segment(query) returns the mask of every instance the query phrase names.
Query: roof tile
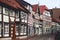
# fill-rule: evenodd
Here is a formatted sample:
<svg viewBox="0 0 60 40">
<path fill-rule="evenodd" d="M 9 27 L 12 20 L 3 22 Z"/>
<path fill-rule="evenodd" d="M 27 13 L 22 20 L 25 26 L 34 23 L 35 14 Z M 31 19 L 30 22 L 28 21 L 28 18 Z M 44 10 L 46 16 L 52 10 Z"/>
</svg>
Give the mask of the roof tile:
<svg viewBox="0 0 60 40">
<path fill-rule="evenodd" d="M 17 2 L 15 1 L 17 0 L 9 0 L 11 1 L 7 0 L 0 0 L 0 2 L 2 2 L 3 3 L 16 9 L 20 8 L 21 9 L 24 11 L 27 11 Z"/>
</svg>

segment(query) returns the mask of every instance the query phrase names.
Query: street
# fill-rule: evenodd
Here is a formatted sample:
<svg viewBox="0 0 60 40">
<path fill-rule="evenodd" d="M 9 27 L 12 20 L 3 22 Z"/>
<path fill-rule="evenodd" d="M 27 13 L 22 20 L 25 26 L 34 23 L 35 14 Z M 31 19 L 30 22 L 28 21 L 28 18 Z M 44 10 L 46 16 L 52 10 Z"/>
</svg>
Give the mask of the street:
<svg viewBox="0 0 60 40">
<path fill-rule="evenodd" d="M 34 37 L 35 38 L 31 38 L 28 40 L 54 40 L 54 36 L 53 35 L 49 35 L 48 34 L 41 36 L 42 35 L 38 36 Z"/>
<path fill-rule="evenodd" d="M 42 36 L 42 35 L 35 36 L 27 39 L 28 38 L 23 39 L 19 39 L 21 38 L 15 40 L 54 40 L 54 36 L 53 35 L 49 35 L 47 34 L 45 35 Z M 12 40 L 9 38 L 10 39 L 6 38 L 1 38 L 0 40 Z"/>
<path fill-rule="evenodd" d="M 44 35 L 42 36 L 41 34 L 40 36 L 36 36 L 32 38 L 29 38 L 28 40 L 54 40 L 54 36 L 53 35 Z M 25 40 L 25 39 L 24 39 Z M 26 40 L 27 40 L 27 39 Z"/>
</svg>

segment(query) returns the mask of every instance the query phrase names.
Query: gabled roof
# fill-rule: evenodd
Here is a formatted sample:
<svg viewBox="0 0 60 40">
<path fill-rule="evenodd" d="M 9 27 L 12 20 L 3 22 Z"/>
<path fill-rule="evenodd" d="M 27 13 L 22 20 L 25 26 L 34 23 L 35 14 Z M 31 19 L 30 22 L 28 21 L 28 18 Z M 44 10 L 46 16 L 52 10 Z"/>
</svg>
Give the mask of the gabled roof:
<svg viewBox="0 0 60 40">
<path fill-rule="evenodd" d="M 0 2 L 6 4 L 4 5 L 10 6 L 16 9 L 20 9 L 26 12 L 28 11 L 26 10 L 17 2 L 15 1 L 17 0 L 0 0 Z"/>
<path fill-rule="evenodd" d="M 39 6 L 40 14 L 43 14 L 44 10 L 47 9 L 48 9 L 45 5 L 41 5 Z M 33 11 L 36 12 L 38 5 L 39 4 L 34 4 L 36 5 L 32 5 Z"/>
<path fill-rule="evenodd" d="M 28 5 L 33 6 L 27 2 L 23 0 L 16 0 L 19 2 L 24 6 Z"/>
<path fill-rule="evenodd" d="M 25 7 L 25 5 L 31 5 L 29 3 L 27 4 L 28 3 L 23 0 L 16 0 L 19 4 L 20 5 L 28 12 L 30 13 Z"/>
<path fill-rule="evenodd" d="M 40 14 L 43 14 L 44 10 L 47 9 L 49 9 L 44 5 L 40 5 Z"/>
<path fill-rule="evenodd" d="M 32 9 L 35 13 L 36 12 L 38 5 L 39 4 L 34 4 L 36 5 L 32 5 Z"/>
</svg>

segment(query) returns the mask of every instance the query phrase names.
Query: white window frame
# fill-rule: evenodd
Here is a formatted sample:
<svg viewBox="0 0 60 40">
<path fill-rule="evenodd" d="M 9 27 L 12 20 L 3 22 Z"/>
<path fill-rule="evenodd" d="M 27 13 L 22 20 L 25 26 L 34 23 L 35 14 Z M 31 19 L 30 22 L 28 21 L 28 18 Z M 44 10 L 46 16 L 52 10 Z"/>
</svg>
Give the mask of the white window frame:
<svg viewBox="0 0 60 40">
<path fill-rule="evenodd" d="M 5 8 L 4 6 L 3 9 L 3 14 L 8 15 L 9 13 L 9 9 Z"/>
<path fill-rule="evenodd" d="M 9 24 L 6 24 L 4 23 L 5 30 L 4 28 L 5 32 L 3 33 L 6 34 L 8 33 L 9 35 Z"/>
</svg>

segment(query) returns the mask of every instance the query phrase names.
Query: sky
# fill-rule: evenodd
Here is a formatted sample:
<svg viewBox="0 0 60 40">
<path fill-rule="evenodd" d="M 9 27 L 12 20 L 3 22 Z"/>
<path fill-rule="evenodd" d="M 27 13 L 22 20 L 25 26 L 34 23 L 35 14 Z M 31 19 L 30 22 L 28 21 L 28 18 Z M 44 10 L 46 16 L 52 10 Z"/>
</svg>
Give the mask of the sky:
<svg viewBox="0 0 60 40">
<path fill-rule="evenodd" d="M 59 8 L 60 8 L 60 0 L 24 0 L 27 2 L 31 4 L 31 5 L 36 4 L 40 3 L 38 4 L 40 5 L 46 5 L 49 9 L 56 8 L 54 7 Z"/>
</svg>

